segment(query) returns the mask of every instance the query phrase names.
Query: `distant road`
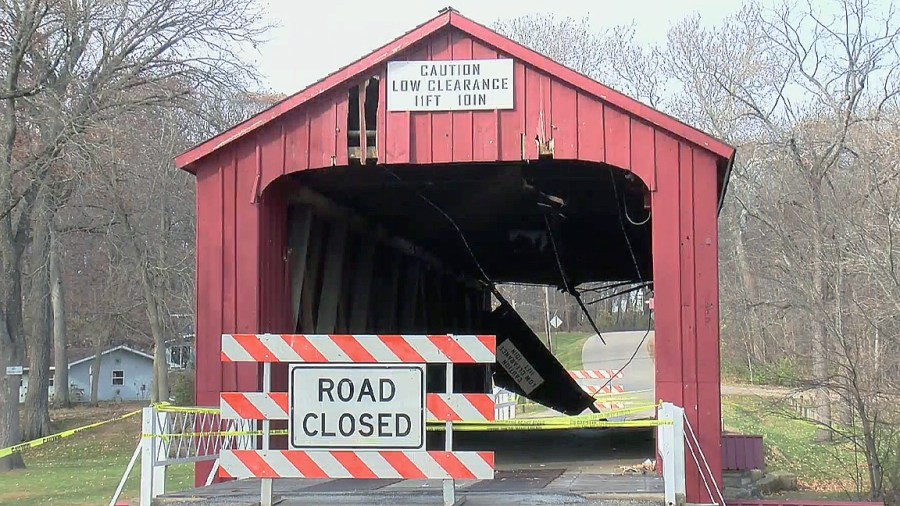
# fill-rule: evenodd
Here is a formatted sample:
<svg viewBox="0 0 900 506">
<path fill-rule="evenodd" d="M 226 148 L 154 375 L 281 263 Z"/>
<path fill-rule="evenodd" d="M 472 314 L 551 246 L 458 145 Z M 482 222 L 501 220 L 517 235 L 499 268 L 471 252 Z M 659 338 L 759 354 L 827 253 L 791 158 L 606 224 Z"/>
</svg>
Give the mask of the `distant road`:
<svg viewBox="0 0 900 506">
<path fill-rule="evenodd" d="M 646 331 L 631 331 L 627 332 L 618 332 L 602 333 L 606 345 L 595 335 L 591 336 L 584 344 L 582 352 L 583 368 L 587 370 L 603 369 L 612 371 L 616 371 L 623 367 L 639 345 Z M 633 361 L 622 371 L 623 377 L 612 381 L 611 385 L 622 385 L 626 392 L 641 392 L 634 395 L 646 400 L 650 403 L 655 403 L 654 361 L 650 354 L 651 344 L 654 338 L 654 332 L 650 331 L 637 353 Z"/>
</svg>

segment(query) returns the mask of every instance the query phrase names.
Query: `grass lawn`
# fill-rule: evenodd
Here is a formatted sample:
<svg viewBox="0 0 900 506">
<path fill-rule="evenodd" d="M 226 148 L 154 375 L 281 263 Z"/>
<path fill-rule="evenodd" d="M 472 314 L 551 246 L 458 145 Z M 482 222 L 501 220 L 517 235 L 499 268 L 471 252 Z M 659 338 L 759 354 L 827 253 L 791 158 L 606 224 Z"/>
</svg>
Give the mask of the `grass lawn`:
<svg viewBox="0 0 900 506">
<path fill-rule="evenodd" d="M 0 474 L 0 504 L 32 505 L 63 504 L 70 506 L 94 506 L 108 503 L 140 438 L 141 416 L 137 415 L 124 420 L 115 422 L 28 450 L 23 455 L 27 469 Z M 53 431 L 56 432 L 116 417 L 140 408 L 136 405 L 113 405 L 94 408 L 80 407 L 68 410 L 52 410 Z M 167 491 L 182 490 L 193 486 L 193 465 L 169 466 L 167 476 Z M 121 498 L 135 505 L 139 492 L 140 462 L 138 460 Z"/>
<path fill-rule="evenodd" d="M 583 369 L 582 362 L 582 351 L 584 343 L 592 334 L 584 332 L 575 332 L 569 333 L 565 332 L 553 333 L 553 353 L 567 370 L 578 370 Z"/>
<path fill-rule="evenodd" d="M 865 459 L 861 454 L 857 463 L 852 447 L 848 444 L 823 444 L 815 442 L 816 427 L 810 422 L 791 418 L 791 414 L 775 400 L 749 396 L 730 396 L 722 400 L 722 413 L 726 430 L 746 434 L 760 434 L 764 436 L 765 457 L 768 469 L 789 471 L 795 474 L 802 489 L 798 498 L 814 490 L 820 498 L 823 492 L 827 497 L 844 498 L 855 495 L 856 487 L 852 474 L 856 467 L 864 474 Z"/>
</svg>

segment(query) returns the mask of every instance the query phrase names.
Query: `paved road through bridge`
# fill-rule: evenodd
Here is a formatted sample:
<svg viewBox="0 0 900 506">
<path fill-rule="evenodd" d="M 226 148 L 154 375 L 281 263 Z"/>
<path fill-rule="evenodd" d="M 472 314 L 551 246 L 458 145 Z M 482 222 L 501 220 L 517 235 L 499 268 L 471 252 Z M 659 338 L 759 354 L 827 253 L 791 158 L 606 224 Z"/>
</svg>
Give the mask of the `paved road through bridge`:
<svg viewBox="0 0 900 506">
<path fill-rule="evenodd" d="M 622 372 L 623 376 L 612 381 L 612 385 L 621 385 L 634 404 L 655 403 L 654 360 L 652 355 L 653 331 L 626 331 L 618 332 L 602 333 L 606 345 L 595 334 L 585 341 L 582 352 L 583 370 L 604 370 L 617 371 L 624 366 L 631 356 L 637 351 L 633 359 Z"/>
</svg>

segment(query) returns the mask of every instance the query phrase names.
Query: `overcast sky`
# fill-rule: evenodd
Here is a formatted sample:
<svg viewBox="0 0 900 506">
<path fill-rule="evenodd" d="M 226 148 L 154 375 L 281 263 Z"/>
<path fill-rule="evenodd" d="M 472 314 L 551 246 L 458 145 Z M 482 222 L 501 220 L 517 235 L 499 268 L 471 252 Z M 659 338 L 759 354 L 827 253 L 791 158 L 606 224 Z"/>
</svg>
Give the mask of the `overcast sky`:
<svg viewBox="0 0 900 506">
<path fill-rule="evenodd" d="M 549 11 L 558 17 L 588 18 L 597 29 L 635 22 L 639 39 L 650 42 L 663 40 L 668 26 L 690 13 L 699 13 L 705 23 L 715 23 L 740 8 L 738 0 L 459 0 L 265 0 L 269 22 L 276 25 L 255 56 L 264 79 L 264 85 L 274 91 L 291 94 L 435 16 L 439 10 L 449 4 L 466 16 L 488 26 L 496 20 Z"/>
</svg>

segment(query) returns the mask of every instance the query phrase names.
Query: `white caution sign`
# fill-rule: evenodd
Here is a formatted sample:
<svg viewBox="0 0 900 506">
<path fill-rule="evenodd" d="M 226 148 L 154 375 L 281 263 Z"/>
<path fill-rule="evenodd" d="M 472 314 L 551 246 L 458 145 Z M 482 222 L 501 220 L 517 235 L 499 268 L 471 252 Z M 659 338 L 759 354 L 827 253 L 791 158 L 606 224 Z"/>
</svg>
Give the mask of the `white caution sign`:
<svg viewBox="0 0 900 506">
<path fill-rule="evenodd" d="M 420 364 L 392 365 L 356 365 L 296 364 L 291 366 L 289 388 L 289 443 L 292 449 L 425 449 L 425 367 Z"/>
<path fill-rule="evenodd" d="M 522 390 L 525 394 L 529 394 L 544 382 L 543 378 L 539 374 L 512 342 L 508 339 L 497 345 L 497 360 Z"/>
<path fill-rule="evenodd" d="M 437 111 L 514 109 L 514 90 L 513 85 L 514 67 L 512 59 L 489 59 L 485 60 L 413 61 L 394 61 L 387 64 L 387 111 Z"/>
</svg>

